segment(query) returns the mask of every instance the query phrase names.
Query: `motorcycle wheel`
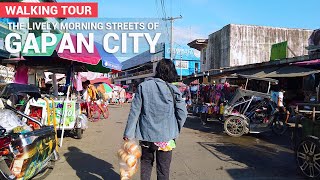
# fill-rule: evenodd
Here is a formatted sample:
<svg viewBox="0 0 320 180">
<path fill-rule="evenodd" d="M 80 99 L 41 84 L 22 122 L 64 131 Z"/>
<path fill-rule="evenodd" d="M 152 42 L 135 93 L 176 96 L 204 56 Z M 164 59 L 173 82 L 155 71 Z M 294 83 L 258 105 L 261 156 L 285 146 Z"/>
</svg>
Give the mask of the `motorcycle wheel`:
<svg viewBox="0 0 320 180">
<path fill-rule="evenodd" d="M 320 146 L 319 139 L 315 137 L 311 137 L 309 136 L 301 141 L 299 144 L 295 155 L 297 164 L 300 172 L 305 176 L 309 178 L 315 179 L 319 179 L 320 175 Z"/>
<path fill-rule="evenodd" d="M 80 128 L 78 128 L 74 131 L 76 131 L 76 135 L 77 139 L 82 139 L 83 135 L 83 130 Z"/>
<path fill-rule="evenodd" d="M 224 129 L 226 133 L 230 136 L 235 137 L 239 137 L 241 136 L 249 131 L 248 129 L 246 120 L 240 117 L 236 116 L 231 116 L 227 118 L 224 123 Z"/>
</svg>

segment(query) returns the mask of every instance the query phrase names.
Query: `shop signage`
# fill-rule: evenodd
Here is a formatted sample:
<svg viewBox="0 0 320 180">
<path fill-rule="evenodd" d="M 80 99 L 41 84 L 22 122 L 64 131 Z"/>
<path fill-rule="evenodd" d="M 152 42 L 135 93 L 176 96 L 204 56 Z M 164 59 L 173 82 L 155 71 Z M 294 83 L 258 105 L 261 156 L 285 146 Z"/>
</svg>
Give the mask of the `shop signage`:
<svg viewBox="0 0 320 180">
<path fill-rule="evenodd" d="M 175 44 L 174 43 L 173 50 L 173 59 L 180 60 L 180 59 L 185 60 L 189 60 L 200 61 L 200 52 L 197 50 L 191 48 L 187 46 L 183 46 Z M 165 44 L 165 57 L 166 59 L 170 59 L 170 44 Z"/>
<path fill-rule="evenodd" d="M 67 108 L 65 112 L 66 112 L 66 120 L 65 118 L 66 127 L 70 127 L 68 126 L 73 125 L 76 119 L 75 114 L 75 102 L 71 101 L 72 102 L 66 102 L 62 103 L 61 101 L 55 101 L 54 104 L 56 112 L 55 113 L 57 122 L 61 121 L 60 122 L 61 125 L 63 121 L 63 115 L 64 107 L 66 107 Z M 50 101 L 50 107 L 52 107 L 52 103 Z M 50 115 L 52 121 L 52 114 L 53 116 L 52 112 Z"/>
<path fill-rule="evenodd" d="M 287 58 L 287 41 L 279 43 L 276 44 L 273 44 L 271 48 L 271 55 L 270 59 L 271 61 L 276 60 L 284 59 Z"/>
<path fill-rule="evenodd" d="M 189 68 L 189 64 L 188 61 L 176 61 L 175 63 L 176 69 L 188 69 Z"/>
</svg>

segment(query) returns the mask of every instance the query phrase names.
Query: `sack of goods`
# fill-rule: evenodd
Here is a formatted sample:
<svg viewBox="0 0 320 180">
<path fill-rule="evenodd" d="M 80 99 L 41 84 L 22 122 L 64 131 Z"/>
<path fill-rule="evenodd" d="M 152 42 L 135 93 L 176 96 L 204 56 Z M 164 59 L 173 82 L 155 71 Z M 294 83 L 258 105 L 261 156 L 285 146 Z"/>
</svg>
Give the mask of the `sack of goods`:
<svg viewBox="0 0 320 180">
<path fill-rule="evenodd" d="M 134 174 L 138 171 L 139 160 L 141 156 L 141 150 L 139 145 L 136 141 L 132 140 L 128 140 L 130 141 L 125 141 L 121 147 L 118 151 L 119 162 L 120 168 L 120 174 L 121 180 L 128 180 L 132 178 Z"/>
</svg>

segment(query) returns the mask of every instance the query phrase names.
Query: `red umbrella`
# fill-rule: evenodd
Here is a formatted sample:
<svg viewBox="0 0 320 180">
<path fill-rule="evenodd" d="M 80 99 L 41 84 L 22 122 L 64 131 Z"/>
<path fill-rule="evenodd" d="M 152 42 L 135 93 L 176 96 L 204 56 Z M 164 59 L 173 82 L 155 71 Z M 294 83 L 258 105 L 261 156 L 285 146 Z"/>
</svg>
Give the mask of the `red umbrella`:
<svg viewBox="0 0 320 180">
<path fill-rule="evenodd" d="M 111 79 L 110 79 L 106 77 L 101 77 L 91 80 L 90 81 L 91 84 L 100 83 L 112 84 L 111 83 Z"/>
<path fill-rule="evenodd" d="M 94 45 L 94 51 L 93 53 L 89 53 L 86 48 L 82 45 L 82 53 L 75 53 L 71 53 L 70 50 L 65 50 L 61 53 L 57 53 L 59 57 L 65 59 L 73 61 L 81 62 L 82 63 L 94 65 L 98 64 L 101 59 L 101 58 L 98 51 L 96 47 Z M 74 45 L 77 44 L 77 38 L 75 35 L 71 35 L 72 42 Z M 60 48 L 61 40 L 56 47 L 55 51 L 58 52 L 59 46 Z M 75 48 L 76 52 L 77 52 L 77 46 L 75 46 Z M 86 38 L 87 40 L 88 42 L 88 38 Z"/>
<path fill-rule="evenodd" d="M 31 49 L 26 53 L 22 53 L 23 57 L 25 58 L 30 57 L 28 58 L 34 60 L 36 56 L 37 57 L 43 61 L 49 59 L 45 59 L 46 56 L 50 59 L 64 61 L 66 60 L 78 62 L 86 64 L 94 65 L 98 64 L 101 59 L 97 48 L 94 44 L 94 49 L 93 53 L 89 53 L 88 51 L 82 43 L 81 48 L 81 53 L 76 53 L 78 52 L 77 45 L 77 36 L 75 35 L 70 35 L 70 38 L 74 47 L 75 51 L 73 54 L 69 49 L 65 49 L 60 53 L 58 52 L 61 45 L 62 40 L 64 36 L 69 36 L 66 34 L 55 34 L 55 35 L 57 39 L 56 43 L 52 46 L 46 48 L 46 51 L 43 53 L 36 53 Z M 42 38 L 41 36 L 40 36 L 36 38 L 37 44 L 41 44 Z M 50 61 L 45 61 L 46 64 Z M 85 39 L 89 42 L 88 38 Z M 57 61 L 54 62 L 57 63 Z"/>
</svg>

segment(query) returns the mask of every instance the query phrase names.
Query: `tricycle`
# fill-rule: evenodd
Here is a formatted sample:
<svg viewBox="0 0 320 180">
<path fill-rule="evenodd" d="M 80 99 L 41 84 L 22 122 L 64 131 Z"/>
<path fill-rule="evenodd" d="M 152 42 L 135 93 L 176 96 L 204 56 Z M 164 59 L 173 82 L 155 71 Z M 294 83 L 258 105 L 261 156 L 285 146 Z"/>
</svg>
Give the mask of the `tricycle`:
<svg viewBox="0 0 320 180">
<path fill-rule="evenodd" d="M 224 109 L 224 129 L 227 134 L 234 137 L 239 137 L 245 134 L 252 133 L 260 133 L 272 130 L 276 134 L 280 135 L 284 134 L 287 129 L 287 126 L 284 119 L 281 117 L 279 112 L 275 103 L 271 101 L 270 89 L 272 84 L 276 84 L 279 82 L 277 80 L 268 78 L 261 78 L 243 75 L 239 75 L 240 78 L 246 78 L 246 83 L 244 87 L 237 90 L 233 98 L 228 102 Z M 261 81 L 268 84 L 268 87 L 265 92 L 260 92 L 256 90 L 248 90 L 248 83 L 252 80 L 257 81 Z"/>
<path fill-rule="evenodd" d="M 44 124 L 48 125 L 52 125 L 55 118 L 56 120 L 56 125 L 58 130 L 62 130 L 63 128 L 67 131 L 71 132 L 79 139 L 83 138 L 83 133 L 87 126 L 87 119 L 85 115 L 81 111 L 80 104 L 75 101 L 69 100 L 55 100 L 52 98 L 46 97 L 37 99 L 33 98 L 29 100 L 27 104 L 26 103 L 25 113 L 37 119 Z"/>
<path fill-rule="evenodd" d="M 20 93 L 25 93 L 36 98 L 40 96 L 40 92 L 35 91 L 35 89 L 31 90 L 29 85 L 16 85 L 25 88 L 15 92 L 10 83 L 1 93 L 0 106 L 0 179 L 44 179 L 52 170 L 56 161 L 59 159 L 57 144 L 57 138 L 54 126 L 47 126 L 35 119 L 23 113 L 12 106 L 13 103 L 10 97 L 15 96 Z M 23 122 L 19 116 L 28 119 L 27 123 Z M 36 124 L 36 128 L 29 126 Z"/>
</svg>

